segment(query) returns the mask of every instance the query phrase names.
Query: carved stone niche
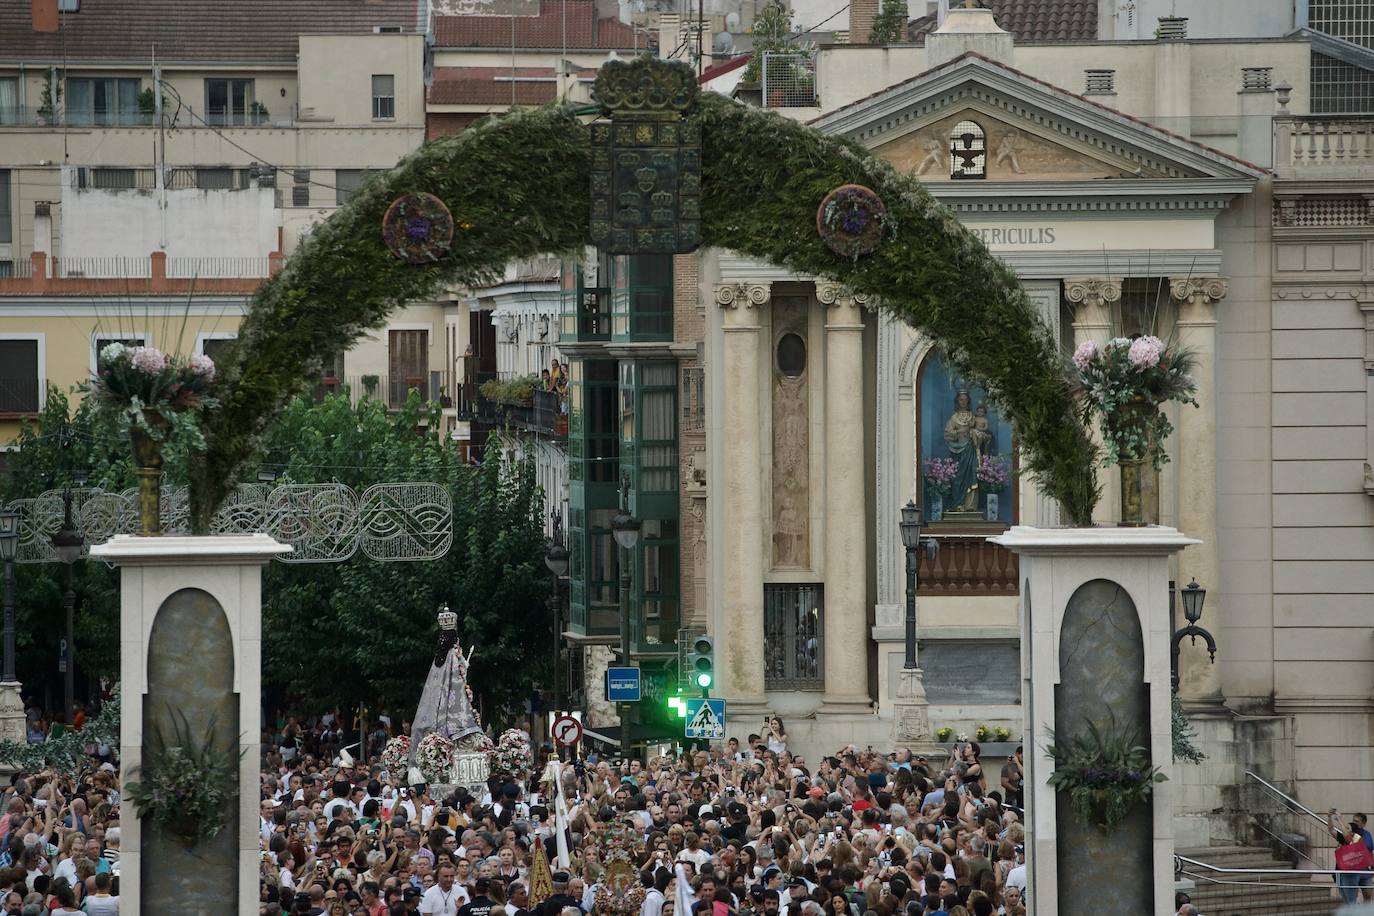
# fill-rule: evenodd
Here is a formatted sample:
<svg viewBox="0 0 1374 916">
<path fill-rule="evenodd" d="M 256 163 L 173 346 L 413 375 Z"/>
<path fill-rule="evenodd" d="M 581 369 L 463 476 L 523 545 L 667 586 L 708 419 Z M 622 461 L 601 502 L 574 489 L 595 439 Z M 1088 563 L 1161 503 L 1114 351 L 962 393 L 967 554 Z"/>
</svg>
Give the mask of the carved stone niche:
<svg viewBox="0 0 1374 916">
<path fill-rule="evenodd" d="M 775 295 L 773 299 L 771 368 L 772 412 L 772 567 L 776 569 L 808 569 L 810 565 L 809 356 L 808 324 L 810 297 L 805 295 Z"/>
</svg>

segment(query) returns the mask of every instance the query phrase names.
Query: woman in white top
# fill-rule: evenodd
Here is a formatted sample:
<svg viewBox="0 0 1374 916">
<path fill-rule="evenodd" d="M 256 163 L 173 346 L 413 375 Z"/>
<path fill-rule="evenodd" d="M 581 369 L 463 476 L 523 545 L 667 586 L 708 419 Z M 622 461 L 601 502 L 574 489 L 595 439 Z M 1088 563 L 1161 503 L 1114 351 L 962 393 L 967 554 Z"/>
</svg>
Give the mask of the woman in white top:
<svg viewBox="0 0 1374 916">
<path fill-rule="evenodd" d="M 785 753 L 787 749 L 787 737 L 780 718 L 773 716 L 766 720 L 766 733 L 764 737 L 769 751 L 775 754 Z"/>
</svg>

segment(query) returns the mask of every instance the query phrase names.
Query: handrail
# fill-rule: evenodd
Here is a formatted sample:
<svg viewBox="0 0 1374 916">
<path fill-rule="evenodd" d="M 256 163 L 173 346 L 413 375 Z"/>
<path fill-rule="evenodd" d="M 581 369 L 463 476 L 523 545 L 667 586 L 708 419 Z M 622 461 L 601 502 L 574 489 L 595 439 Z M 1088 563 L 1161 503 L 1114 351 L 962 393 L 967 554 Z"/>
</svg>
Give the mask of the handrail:
<svg viewBox="0 0 1374 916">
<path fill-rule="evenodd" d="M 1199 861 L 1179 854 L 1175 854 L 1175 871 L 1181 871 L 1178 863 L 1184 863 L 1219 873 L 1232 874 L 1277 875 L 1289 876 L 1298 875 L 1333 875 L 1340 874 L 1339 870 L 1333 869 L 1289 869 L 1257 868 L 1226 868 Z"/>
<path fill-rule="evenodd" d="M 1328 821 L 1312 811 L 1300 802 L 1285 793 L 1252 771 L 1246 770 L 1245 775 L 1254 779 L 1291 805 L 1310 816 L 1324 827 L 1328 826 Z"/>
<path fill-rule="evenodd" d="M 1267 835 L 1271 840 L 1287 849 L 1294 856 L 1295 860 L 1300 859 L 1305 859 L 1315 864 L 1320 864 L 1317 859 L 1312 856 L 1310 852 L 1294 846 L 1282 838 L 1282 835 L 1277 834 L 1270 830 L 1261 823 L 1255 821 L 1253 825 Z"/>
</svg>

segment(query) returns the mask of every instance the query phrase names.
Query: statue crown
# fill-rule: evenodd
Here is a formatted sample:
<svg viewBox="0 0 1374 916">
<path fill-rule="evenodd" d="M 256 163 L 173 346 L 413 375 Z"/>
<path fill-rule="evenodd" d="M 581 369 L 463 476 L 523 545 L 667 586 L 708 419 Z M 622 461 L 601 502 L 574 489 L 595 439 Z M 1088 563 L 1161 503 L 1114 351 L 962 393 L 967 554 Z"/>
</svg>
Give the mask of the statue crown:
<svg viewBox="0 0 1374 916">
<path fill-rule="evenodd" d="M 438 622 L 440 630 L 457 630 L 457 614 L 451 611 L 447 605 L 443 605 L 438 615 Z"/>
</svg>

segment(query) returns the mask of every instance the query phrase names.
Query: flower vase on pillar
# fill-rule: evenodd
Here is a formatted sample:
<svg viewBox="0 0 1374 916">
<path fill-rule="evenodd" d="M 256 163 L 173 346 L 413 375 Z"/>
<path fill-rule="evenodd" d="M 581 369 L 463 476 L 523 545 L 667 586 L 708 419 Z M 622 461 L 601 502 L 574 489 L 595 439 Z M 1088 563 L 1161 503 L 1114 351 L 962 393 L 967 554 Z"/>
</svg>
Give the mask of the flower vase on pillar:
<svg viewBox="0 0 1374 916">
<path fill-rule="evenodd" d="M 161 533 L 160 494 L 163 461 L 162 448 L 172 430 L 172 418 L 177 414 L 205 406 L 214 407 L 218 403 L 211 395 L 217 371 L 210 357 L 198 354 L 185 358 L 144 346 L 129 347 L 116 342 L 101 348 L 93 391 L 101 403 L 120 412 L 128 425 L 138 483 L 138 534 L 152 537 Z M 190 431 L 198 434 L 198 430 L 191 424 Z"/>
<path fill-rule="evenodd" d="M 1152 502 L 1158 497 L 1153 475 L 1169 459 L 1162 446 L 1174 430 L 1160 405 L 1172 400 L 1197 407 L 1196 386 L 1191 374 L 1194 362 L 1191 352 L 1150 336 L 1139 336 L 1133 339 L 1115 338 L 1102 345 L 1089 340 L 1079 345 L 1073 356 L 1081 392 L 1091 412 L 1098 414 L 1106 452 L 1106 463 L 1115 463 L 1121 468 L 1120 525 L 1127 528 L 1147 525 L 1147 490 Z"/>
<path fill-rule="evenodd" d="M 136 474 L 138 479 L 138 508 L 139 534 L 143 536 L 154 536 L 161 533 L 160 494 L 163 462 L 162 453 L 163 440 L 170 425 L 162 415 L 154 411 L 144 411 L 141 419 L 131 423 L 130 430 Z"/>
</svg>

